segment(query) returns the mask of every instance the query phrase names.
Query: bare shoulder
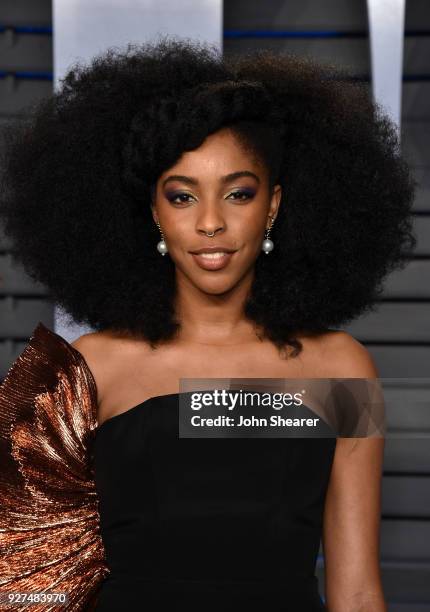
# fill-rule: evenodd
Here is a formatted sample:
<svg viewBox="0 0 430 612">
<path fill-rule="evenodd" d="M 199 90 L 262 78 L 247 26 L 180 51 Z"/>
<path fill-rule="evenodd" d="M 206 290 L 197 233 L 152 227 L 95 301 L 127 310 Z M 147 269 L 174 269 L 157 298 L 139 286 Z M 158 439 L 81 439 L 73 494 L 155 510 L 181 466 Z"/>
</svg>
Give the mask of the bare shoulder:
<svg viewBox="0 0 430 612">
<path fill-rule="evenodd" d="M 88 355 L 91 359 L 91 357 L 98 354 L 102 355 L 112 346 L 114 339 L 112 335 L 104 331 L 97 331 L 83 334 L 70 343 L 77 350 L 82 353 L 85 358 Z"/>
<path fill-rule="evenodd" d="M 72 346 L 81 353 L 96 383 L 99 404 L 102 400 L 105 392 L 114 377 L 115 372 L 126 359 L 133 348 L 133 342 L 126 338 L 122 338 L 109 331 L 96 331 L 83 334 L 70 343 Z"/>
<path fill-rule="evenodd" d="M 331 378 L 376 378 L 380 376 L 375 362 L 369 350 L 360 342 L 350 334 L 342 330 L 330 330 L 318 337 L 318 356 L 324 372 L 324 377 Z"/>
<path fill-rule="evenodd" d="M 320 338 L 321 361 L 324 365 L 324 378 L 356 378 L 371 379 L 380 378 L 380 374 L 373 358 L 368 349 L 360 342 L 350 334 L 342 330 L 331 330 Z M 362 467 L 367 459 L 373 465 L 382 458 L 384 444 L 384 439 L 378 435 L 365 438 L 338 437 L 336 447 L 336 453 L 337 463 L 349 460 L 351 451 L 355 451 L 354 457 L 358 457 L 358 461 Z"/>
</svg>

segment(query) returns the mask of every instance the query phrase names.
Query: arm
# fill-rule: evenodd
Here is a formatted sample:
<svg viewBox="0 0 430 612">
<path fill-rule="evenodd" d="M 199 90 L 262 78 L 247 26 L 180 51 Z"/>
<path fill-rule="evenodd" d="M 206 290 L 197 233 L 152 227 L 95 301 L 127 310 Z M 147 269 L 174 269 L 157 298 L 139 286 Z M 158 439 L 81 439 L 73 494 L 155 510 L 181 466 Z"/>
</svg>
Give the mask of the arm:
<svg viewBox="0 0 430 612">
<path fill-rule="evenodd" d="M 325 562 L 325 593 L 328 612 L 387 612 L 384 598 L 379 565 L 379 538 L 381 503 L 381 481 L 385 438 L 338 438 L 325 504 L 322 539 Z M 354 378 L 378 378 L 378 373 L 370 355 L 363 345 L 343 331 L 334 340 L 330 360 L 331 377 Z"/>
</svg>

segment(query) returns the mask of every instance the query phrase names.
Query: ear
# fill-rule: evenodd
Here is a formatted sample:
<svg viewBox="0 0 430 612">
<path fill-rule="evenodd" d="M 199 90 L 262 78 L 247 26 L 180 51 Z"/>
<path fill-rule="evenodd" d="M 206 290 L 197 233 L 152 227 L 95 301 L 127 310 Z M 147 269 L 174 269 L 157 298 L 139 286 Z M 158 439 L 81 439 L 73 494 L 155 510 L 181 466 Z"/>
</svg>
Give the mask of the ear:
<svg viewBox="0 0 430 612">
<path fill-rule="evenodd" d="M 272 221 L 274 221 L 277 215 L 282 195 L 282 189 L 281 185 L 277 184 L 273 188 L 270 204 L 269 214 L 272 218 Z"/>
<path fill-rule="evenodd" d="M 158 221 L 158 216 L 154 202 L 151 202 L 151 211 L 153 218 L 154 222 L 157 224 L 159 220 Z"/>
<path fill-rule="evenodd" d="M 158 216 L 157 214 L 155 200 L 156 202 L 156 189 L 155 185 L 151 185 L 150 190 L 150 207 L 154 222 L 157 223 L 158 221 Z"/>
</svg>

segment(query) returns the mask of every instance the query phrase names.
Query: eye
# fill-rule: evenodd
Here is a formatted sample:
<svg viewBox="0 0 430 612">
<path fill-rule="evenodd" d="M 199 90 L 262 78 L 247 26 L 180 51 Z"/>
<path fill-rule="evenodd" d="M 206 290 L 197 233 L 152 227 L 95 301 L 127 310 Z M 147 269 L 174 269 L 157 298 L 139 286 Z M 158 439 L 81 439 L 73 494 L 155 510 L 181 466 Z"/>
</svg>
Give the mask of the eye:
<svg viewBox="0 0 430 612">
<path fill-rule="evenodd" d="M 232 199 L 237 200 L 244 201 L 251 198 L 255 195 L 255 191 L 245 190 L 236 190 L 238 191 L 231 192 L 228 198 L 230 198 L 230 196 L 236 196 Z"/>
<path fill-rule="evenodd" d="M 176 204 L 184 204 L 190 202 L 189 198 L 194 199 L 192 195 L 186 192 L 177 192 L 175 193 L 167 193 L 166 196 L 169 202 Z M 255 196 L 255 192 L 253 190 L 243 189 L 234 191 L 229 194 L 226 199 L 231 199 L 231 195 L 233 200 L 238 201 L 245 201 Z"/>
<path fill-rule="evenodd" d="M 187 203 L 190 201 L 189 200 L 185 198 L 192 198 L 191 194 L 189 194 L 185 192 L 180 192 L 182 193 L 171 194 L 167 194 L 166 197 L 167 198 L 169 202 L 178 204 L 181 203 Z"/>
</svg>

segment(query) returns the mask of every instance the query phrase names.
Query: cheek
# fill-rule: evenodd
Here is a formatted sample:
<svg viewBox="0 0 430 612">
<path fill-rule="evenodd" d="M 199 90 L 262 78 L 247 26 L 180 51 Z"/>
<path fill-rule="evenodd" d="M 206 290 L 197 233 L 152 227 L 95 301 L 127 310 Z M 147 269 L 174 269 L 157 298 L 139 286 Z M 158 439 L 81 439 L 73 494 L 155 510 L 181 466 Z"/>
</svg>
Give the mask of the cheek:
<svg viewBox="0 0 430 612">
<path fill-rule="evenodd" d="M 250 215 L 249 218 L 239 220 L 239 221 L 235 226 L 231 228 L 231 235 L 233 235 L 238 244 L 243 246 L 249 253 L 259 249 L 264 236 L 264 225 L 262 225 L 262 220 L 260 214 L 257 219 L 254 215 Z"/>
<path fill-rule="evenodd" d="M 180 254 L 183 251 L 190 247 L 190 243 L 195 245 L 195 239 L 190 241 L 190 234 L 189 225 L 186 223 L 180 223 L 174 222 L 165 225 L 165 238 L 170 251 Z"/>
</svg>

